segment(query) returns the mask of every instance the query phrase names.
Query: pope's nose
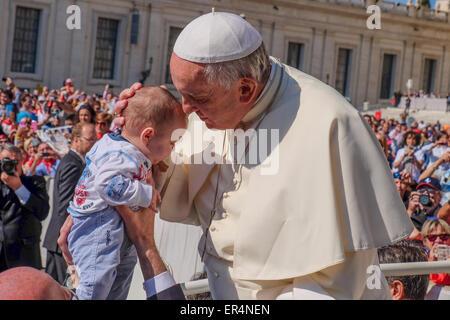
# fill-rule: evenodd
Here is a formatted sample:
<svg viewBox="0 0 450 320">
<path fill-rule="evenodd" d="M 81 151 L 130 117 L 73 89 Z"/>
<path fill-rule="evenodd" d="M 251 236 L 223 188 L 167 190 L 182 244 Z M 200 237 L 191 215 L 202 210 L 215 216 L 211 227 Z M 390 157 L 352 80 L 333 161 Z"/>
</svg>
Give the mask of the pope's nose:
<svg viewBox="0 0 450 320">
<path fill-rule="evenodd" d="M 184 99 L 182 99 L 182 108 L 185 114 L 188 115 L 193 112 L 197 111 L 198 110 L 195 106 L 188 102 Z"/>
</svg>

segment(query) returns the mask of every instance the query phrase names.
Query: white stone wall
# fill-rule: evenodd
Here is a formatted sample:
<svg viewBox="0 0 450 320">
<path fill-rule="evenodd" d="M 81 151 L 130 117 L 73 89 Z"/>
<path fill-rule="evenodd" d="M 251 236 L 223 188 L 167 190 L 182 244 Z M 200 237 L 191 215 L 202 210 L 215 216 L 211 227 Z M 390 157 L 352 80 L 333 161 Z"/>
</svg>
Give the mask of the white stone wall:
<svg viewBox="0 0 450 320">
<path fill-rule="evenodd" d="M 350 0 L 340 0 L 338 5 L 335 0 L 294 0 L 276 1 L 277 8 L 269 1 L 255 0 L 240 1 L 234 0 L 134 0 L 135 8 L 140 11 L 138 45 L 130 45 L 131 15 L 134 1 L 117 0 L 1 0 L 0 5 L 0 76 L 13 76 L 19 86 L 32 88 L 39 84 L 59 88 L 66 77 L 73 78 L 77 87 L 85 91 L 101 93 L 106 82 L 110 82 L 116 92 L 139 80 L 141 72 L 152 68 L 145 85 L 155 85 L 164 83 L 166 72 L 168 34 L 170 26 L 182 27 L 201 14 L 209 12 L 213 6 L 219 11 L 227 11 L 245 15 L 247 20 L 260 31 L 270 54 L 286 62 L 288 41 L 302 42 L 305 46 L 304 71 L 333 86 L 335 81 L 338 48 L 353 49 L 351 66 L 349 95 L 353 104 L 360 108 L 366 99 L 372 104 L 389 102 L 378 99 L 380 95 L 382 59 L 384 53 L 397 55 L 396 62 L 394 90 L 406 91 L 406 80 L 413 77 L 414 90 L 418 90 L 422 82 L 424 58 L 432 58 L 437 60 L 435 83 L 436 93 L 447 94 L 450 90 L 450 22 L 428 20 L 429 12 L 420 12 L 421 18 L 414 17 L 418 14 L 413 7 L 409 9 L 404 6 L 389 8 L 390 3 L 384 2 L 381 20 L 382 30 L 368 30 L 365 23 L 369 15 L 358 0 L 352 1 L 353 6 L 346 5 Z M 36 74 L 19 74 L 9 72 L 11 58 L 15 11 L 17 5 L 42 8 Z M 97 20 L 99 16 L 120 19 L 116 58 L 115 78 L 111 82 L 92 78 Z M 81 30 L 69 31 L 66 27 L 66 9 L 71 3 L 81 7 Z"/>
</svg>

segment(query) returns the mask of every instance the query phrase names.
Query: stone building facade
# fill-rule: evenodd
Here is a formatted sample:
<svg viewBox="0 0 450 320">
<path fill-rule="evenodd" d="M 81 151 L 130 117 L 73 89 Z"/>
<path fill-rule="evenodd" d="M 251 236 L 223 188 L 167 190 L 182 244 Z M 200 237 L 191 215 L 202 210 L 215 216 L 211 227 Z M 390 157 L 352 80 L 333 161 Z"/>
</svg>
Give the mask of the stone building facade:
<svg viewBox="0 0 450 320">
<path fill-rule="evenodd" d="M 359 109 L 366 100 L 372 105 L 389 103 L 394 91 L 406 91 L 406 80 L 413 79 L 412 91 L 422 89 L 446 96 L 450 89 L 450 22 L 448 10 L 449 0 L 438 0 L 440 11 L 418 7 L 414 4 L 400 5 L 386 1 L 377 3 L 371 0 L 158 0 L 0 0 L 0 77 L 12 76 L 20 87 L 33 88 L 38 85 L 59 88 L 66 77 L 73 78 L 76 87 L 89 92 L 101 93 L 106 83 L 110 83 L 116 92 L 141 79 L 147 85 L 166 84 L 172 89 L 168 64 L 174 41 L 181 30 L 189 21 L 212 10 L 232 12 L 243 15 L 262 34 L 266 47 L 271 55 L 312 75 L 334 87 L 346 96 Z M 381 17 L 381 29 L 369 29 L 366 22 L 371 14 L 365 8 L 375 4 L 379 5 Z M 74 12 L 67 9 L 73 5 L 80 7 L 80 29 L 69 30 L 67 24 Z"/>
</svg>

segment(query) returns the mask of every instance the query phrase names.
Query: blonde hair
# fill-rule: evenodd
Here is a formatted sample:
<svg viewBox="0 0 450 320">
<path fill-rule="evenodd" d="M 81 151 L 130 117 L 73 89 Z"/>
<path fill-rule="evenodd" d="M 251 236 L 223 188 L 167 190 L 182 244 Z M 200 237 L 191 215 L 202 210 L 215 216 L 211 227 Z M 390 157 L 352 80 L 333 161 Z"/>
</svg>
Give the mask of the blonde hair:
<svg viewBox="0 0 450 320">
<path fill-rule="evenodd" d="M 105 121 L 108 127 L 110 126 L 113 120 L 113 115 L 110 114 L 106 112 L 100 112 L 102 113 L 98 113 L 95 118 L 96 121 Z"/>
<path fill-rule="evenodd" d="M 427 220 L 424 224 L 422 228 L 421 234 L 424 239 L 426 237 L 439 226 L 446 232 L 444 233 L 450 234 L 450 227 L 447 222 L 441 219 L 433 219 L 431 220 Z"/>
</svg>

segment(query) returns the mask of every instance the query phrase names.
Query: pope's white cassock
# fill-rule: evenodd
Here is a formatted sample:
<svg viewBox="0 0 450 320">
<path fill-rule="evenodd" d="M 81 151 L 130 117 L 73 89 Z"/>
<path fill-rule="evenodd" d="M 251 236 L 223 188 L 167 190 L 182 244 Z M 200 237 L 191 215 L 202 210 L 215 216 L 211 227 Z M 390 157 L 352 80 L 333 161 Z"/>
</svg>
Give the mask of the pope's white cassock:
<svg viewBox="0 0 450 320">
<path fill-rule="evenodd" d="M 200 224 L 204 232 L 198 250 L 203 257 L 213 298 L 218 299 L 390 299 L 389 288 L 382 274 L 380 280 L 368 279 L 376 273 L 370 266 L 378 266 L 377 248 L 407 237 L 412 232 L 413 227 L 395 187 L 387 161 L 376 138 L 357 110 L 332 88 L 311 76 L 271 58 L 272 65 L 270 78 L 255 105 L 242 120 L 240 127 L 258 133 L 262 130 L 278 129 L 279 139 L 274 145 L 271 141 L 267 157 L 258 157 L 257 164 L 188 164 L 171 164 L 168 171 L 159 180 L 163 197 L 160 213 L 163 220 Z M 203 133 L 209 131 L 196 116 L 191 114 L 188 129 L 177 147 L 178 154 L 186 160 L 202 154 L 192 148 L 193 143 L 211 156 L 211 144 L 223 152 L 214 155 L 227 157 L 232 153 L 234 140 L 229 131 L 208 132 L 219 138 L 209 142 L 193 131 L 201 125 Z M 263 170 L 270 163 L 275 164 L 276 174 L 262 174 Z M 211 219 L 211 213 L 214 208 L 216 198 L 216 209 Z"/>
</svg>

